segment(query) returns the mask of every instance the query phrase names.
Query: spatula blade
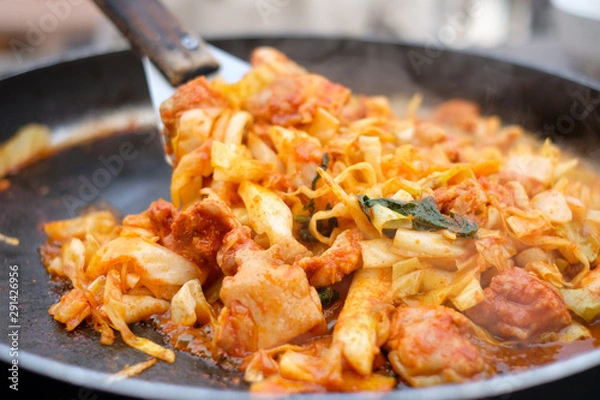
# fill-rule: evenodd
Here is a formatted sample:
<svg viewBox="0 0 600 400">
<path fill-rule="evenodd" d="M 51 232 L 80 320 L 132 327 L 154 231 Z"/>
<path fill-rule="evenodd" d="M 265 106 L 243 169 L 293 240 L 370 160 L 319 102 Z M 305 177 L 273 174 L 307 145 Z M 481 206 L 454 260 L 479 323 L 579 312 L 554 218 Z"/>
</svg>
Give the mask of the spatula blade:
<svg viewBox="0 0 600 400">
<path fill-rule="evenodd" d="M 176 89 L 153 63 L 148 57 L 144 56 L 142 60 L 152 104 L 158 118 L 159 115 L 160 104 L 173 95 Z M 222 50 L 210 44 L 208 46 L 212 56 L 216 59 L 219 64 L 219 69 L 206 77 L 210 80 L 219 77 L 223 78 L 226 82 L 231 83 L 235 82 L 241 79 L 250 69 L 249 63 Z"/>
</svg>

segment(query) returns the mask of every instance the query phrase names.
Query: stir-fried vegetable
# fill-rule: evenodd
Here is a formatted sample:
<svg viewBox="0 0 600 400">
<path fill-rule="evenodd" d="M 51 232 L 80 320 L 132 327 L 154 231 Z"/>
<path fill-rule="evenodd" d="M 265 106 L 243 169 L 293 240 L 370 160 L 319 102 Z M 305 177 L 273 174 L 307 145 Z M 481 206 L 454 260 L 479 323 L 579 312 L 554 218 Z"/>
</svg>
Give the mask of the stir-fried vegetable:
<svg viewBox="0 0 600 400">
<path fill-rule="evenodd" d="M 421 94 L 414 95 L 405 109 L 395 110 L 386 97 L 360 95 L 302 68 L 274 49 L 264 48 L 252 53 L 253 70 L 235 84 L 198 78 L 181 86 L 161 107 L 167 151 L 174 164 L 169 200 L 158 199 L 140 213 L 120 218 L 111 212 L 96 210 L 69 220 L 46 222 L 43 227 L 48 239 L 39 252 L 49 273 L 67 281 L 71 287 L 48 312 L 70 332 L 88 323 L 100 334 L 100 342 L 109 346 L 120 336 L 126 344 L 161 361 L 174 362 L 177 349 L 192 352 L 219 365 L 236 366 L 253 393 L 390 391 L 401 382 L 417 387 L 476 380 L 553 361 L 558 346 L 571 346 L 576 350 L 599 344 L 595 328 L 600 314 L 600 192 L 598 176 L 549 141 L 540 144 L 517 125 L 504 126 L 498 117 L 481 115 L 477 104 L 457 99 L 446 101 L 430 113 L 420 113 Z M 162 344 L 137 336 L 130 325 L 150 318 L 171 342 Z M 122 375 L 138 374 L 155 362 L 150 361 L 125 370 Z M 25 136 L 23 150 L 34 149 L 31 137 Z"/>
<path fill-rule="evenodd" d="M 366 213 L 375 206 L 380 205 L 396 213 L 409 218 L 412 223 L 412 227 L 417 230 L 428 231 L 433 231 L 443 229 L 447 229 L 461 237 L 470 238 L 474 237 L 477 233 L 478 227 L 477 223 L 463 216 L 457 215 L 450 215 L 448 216 L 441 214 L 434 199 L 430 196 L 426 197 L 419 201 L 401 201 L 385 198 L 374 198 L 372 199 L 365 195 L 359 195 L 358 197 Z"/>
</svg>

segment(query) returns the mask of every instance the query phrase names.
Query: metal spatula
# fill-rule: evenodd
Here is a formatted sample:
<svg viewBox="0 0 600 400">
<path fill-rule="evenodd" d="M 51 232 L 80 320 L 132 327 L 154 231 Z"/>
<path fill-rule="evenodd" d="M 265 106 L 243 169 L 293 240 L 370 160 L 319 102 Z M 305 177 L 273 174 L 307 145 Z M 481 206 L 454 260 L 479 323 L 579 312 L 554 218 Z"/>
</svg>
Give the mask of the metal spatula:
<svg viewBox="0 0 600 400">
<path fill-rule="evenodd" d="M 172 95 L 178 86 L 200 75 L 204 75 L 209 79 L 220 76 L 228 82 L 236 82 L 251 68 L 248 63 L 220 49 L 208 44 L 190 29 L 186 27 L 158 0 L 93 0 L 125 36 L 142 58 L 152 103 L 157 114 L 161 103 Z"/>
</svg>

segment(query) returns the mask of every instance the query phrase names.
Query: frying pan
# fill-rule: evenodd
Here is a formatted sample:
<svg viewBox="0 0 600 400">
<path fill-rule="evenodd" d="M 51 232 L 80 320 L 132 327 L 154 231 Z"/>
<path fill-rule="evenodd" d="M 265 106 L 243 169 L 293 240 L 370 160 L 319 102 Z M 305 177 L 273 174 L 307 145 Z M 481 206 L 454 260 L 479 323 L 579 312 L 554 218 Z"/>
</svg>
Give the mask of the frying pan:
<svg viewBox="0 0 600 400">
<path fill-rule="evenodd" d="M 44 222 L 71 217 L 85 207 L 109 205 L 124 215 L 143 211 L 153 201 L 159 198 L 169 199 L 170 166 L 166 163 L 140 60 L 132 51 L 124 50 L 60 62 L 0 80 L 0 141 L 5 140 L 25 123 L 37 122 L 49 125 L 56 139 L 87 137 L 90 131 L 112 132 L 107 135 L 66 147 L 52 156 L 30 165 L 10 178 L 10 187 L 0 193 L 0 233 L 20 239 L 18 247 L 0 242 L 0 304 L 0 356 L 3 374 L 3 390 L 11 383 L 9 367 L 18 360 L 21 393 L 37 389 L 38 383 L 48 385 L 46 391 L 64 384 L 72 398 L 87 399 L 109 398 L 190 399 L 206 397 L 243 399 L 251 397 L 237 372 L 221 370 L 214 364 L 179 351 L 174 365 L 159 362 L 135 378 L 117 380 L 110 376 L 125 366 L 146 360 L 147 356 L 123 344 L 119 337 L 112 346 L 100 345 L 98 334 L 89 327 L 81 327 L 70 333 L 48 315 L 47 308 L 57 301 L 65 288 L 63 284 L 50 278 L 39 260 L 38 248 L 46 239 L 41 227 Z M 414 44 L 317 37 L 287 37 L 208 40 L 213 44 L 246 60 L 256 46 L 274 46 L 308 69 L 365 94 L 406 95 L 421 92 L 427 107 L 451 97 L 462 97 L 478 102 L 483 113 L 498 115 L 506 122 L 520 124 L 578 152 L 584 157 L 597 162 L 600 154 L 600 84 L 577 75 L 516 63 L 474 52 L 433 49 Z M 600 349 L 587 349 L 584 353 L 519 373 L 503 375 L 486 381 L 421 389 L 401 388 L 385 395 L 375 394 L 373 398 L 408 399 L 433 399 L 535 396 L 560 391 L 575 397 L 599 393 L 593 388 L 600 373 Z M 18 266 L 18 321 L 9 321 L 9 267 Z M 136 334 L 164 344 L 162 336 L 147 324 L 137 324 L 132 328 Z M 17 356 L 9 354 L 13 341 L 11 325 L 18 325 Z M 293 395 L 294 399 L 332 398 L 334 395 Z M 365 394 L 346 394 L 345 398 L 366 398 Z"/>
</svg>

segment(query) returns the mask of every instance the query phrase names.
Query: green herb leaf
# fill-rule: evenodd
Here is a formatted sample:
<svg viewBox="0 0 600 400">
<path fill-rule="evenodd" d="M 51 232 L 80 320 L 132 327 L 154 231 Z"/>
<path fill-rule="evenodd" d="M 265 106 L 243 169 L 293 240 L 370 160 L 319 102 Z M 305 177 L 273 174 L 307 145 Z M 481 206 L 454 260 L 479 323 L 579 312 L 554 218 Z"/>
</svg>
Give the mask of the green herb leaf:
<svg viewBox="0 0 600 400">
<path fill-rule="evenodd" d="M 445 215 L 441 214 L 433 197 L 429 196 L 419 201 L 413 201 L 407 202 L 384 198 L 377 198 L 371 199 L 364 195 L 359 195 L 358 198 L 364 212 L 368 215 L 368 209 L 378 204 L 404 216 L 411 216 L 413 224 L 413 229 L 424 231 L 435 231 L 441 229 L 447 229 L 461 237 L 471 238 L 474 237 L 478 229 L 477 223 L 466 217 L 458 215 Z"/>
<path fill-rule="evenodd" d="M 324 286 L 326 287 L 321 287 L 317 288 L 317 291 L 323 307 L 327 307 L 331 305 L 336 301 L 339 299 L 339 293 L 334 290 L 330 287 L 328 286 Z"/>
<path fill-rule="evenodd" d="M 329 153 L 324 153 L 322 157 L 320 168 L 327 171 L 330 160 L 330 158 Z M 317 173 L 315 177 L 313 179 L 311 185 L 311 189 L 314 190 L 316 189 L 316 185 L 319 179 L 320 179 L 320 175 Z"/>
<path fill-rule="evenodd" d="M 310 199 L 310 200 L 305 206 L 304 204 L 303 210 L 306 210 L 310 212 L 310 214 L 314 214 L 315 210 L 315 203 L 314 199 Z"/>
</svg>

